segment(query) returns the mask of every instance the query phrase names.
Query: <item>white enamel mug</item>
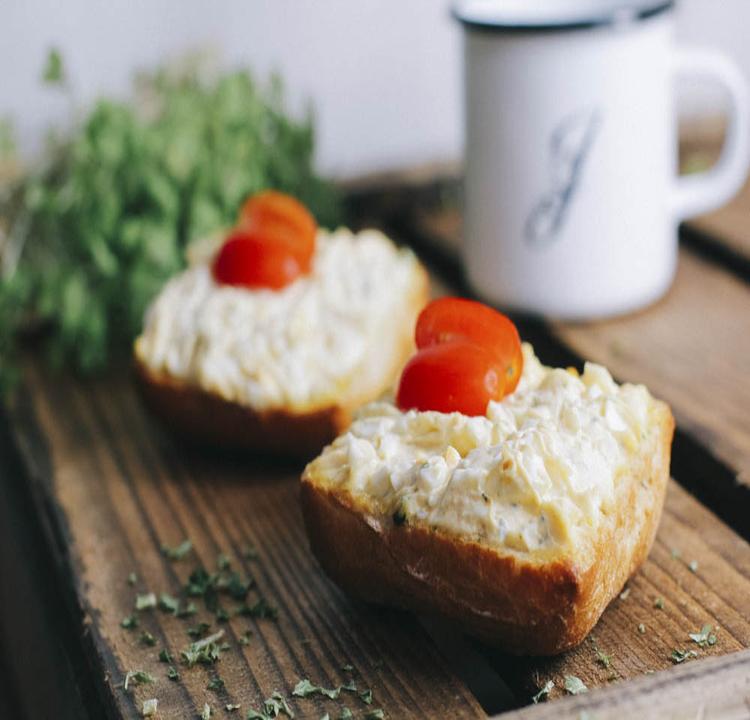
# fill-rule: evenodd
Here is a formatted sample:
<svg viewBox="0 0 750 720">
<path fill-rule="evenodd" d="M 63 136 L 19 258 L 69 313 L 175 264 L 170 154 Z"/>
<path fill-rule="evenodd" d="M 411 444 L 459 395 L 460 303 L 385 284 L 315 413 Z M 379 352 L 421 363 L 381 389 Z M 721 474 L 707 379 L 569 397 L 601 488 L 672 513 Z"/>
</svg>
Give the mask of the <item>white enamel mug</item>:
<svg viewBox="0 0 750 720">
<path fill-rule="evenodd" d="M 720 206 L 740 188 L 747 174 L 750 147 L 747 87 L 740 73 L 728 59 L 712 50 L 678 51 L 673 44 L 673 2 L 664 0 L 464 0 L 453 7 L 465 30 L 465 101 L 466 109 L 464 256 L 469 280 L 481 296 L 503 307 L 560 318 L 581 319 L 620 314 L 649 304 L 665 292 L 673 278 L 677 255 L 677 225 L 682 220 Z M 729 98 L 727 136 L 718 164 L 703 174 L 677 177 L 677 121 L 674 103 L 675 76 L 707 76 L 724 85 Z"/>
</svg>

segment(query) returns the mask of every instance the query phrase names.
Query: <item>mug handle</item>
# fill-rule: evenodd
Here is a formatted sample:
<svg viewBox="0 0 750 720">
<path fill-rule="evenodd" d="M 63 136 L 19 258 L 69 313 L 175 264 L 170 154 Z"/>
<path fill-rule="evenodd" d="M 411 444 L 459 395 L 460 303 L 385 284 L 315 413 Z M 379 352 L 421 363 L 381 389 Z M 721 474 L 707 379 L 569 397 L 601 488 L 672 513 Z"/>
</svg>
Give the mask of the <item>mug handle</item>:
<svg viewBox="0 0 750 720">
<path fill-rule="evenodd" d="M 737 66 L 722 53 L 709 50 L 696 49 L 688 51 L 676 51 L 672 70 L 677 73 L 712 77 L 725 87 L 729 97 L 728 119 L 725 141 L 718 161 L 706 172 L 678 177 L 673 200 L 673 210 L 678 220 L 698 215 L 719 207 L 732 198 L 743 185 L 747 176 L 750 163 L 750 106 L 747 83 Z"/>
</svg>

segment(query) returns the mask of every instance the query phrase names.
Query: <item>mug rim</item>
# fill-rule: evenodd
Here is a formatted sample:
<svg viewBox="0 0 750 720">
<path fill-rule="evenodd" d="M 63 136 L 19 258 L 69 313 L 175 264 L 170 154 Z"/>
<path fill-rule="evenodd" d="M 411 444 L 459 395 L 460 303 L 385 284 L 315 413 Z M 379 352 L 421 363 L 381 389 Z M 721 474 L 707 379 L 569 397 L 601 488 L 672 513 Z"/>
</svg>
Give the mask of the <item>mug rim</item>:
<svg viewBox="0 0 750 720">
<path fill-rule="evenodd" d="M 524 18 L 505 14 L 501 11 L 492 13 L 476 13 L 476 0 L 458 0 L 452 4 L 451 15 L 468 30 L 496 33 L 531 32 L 554 32 L 597 28 L 603 26 L 628 24 L 649 19 L 674 8 L 677 0 L 624 0 L 609 7 L 599 9 L 587 15 L 574 15 L 567 18 L 562 16 L 537 19 L 533 17 Z M 496 1 L 493 5 L 502 5 Z M 486 1 L 485 5 L 492 4 Z"/>
</svg>

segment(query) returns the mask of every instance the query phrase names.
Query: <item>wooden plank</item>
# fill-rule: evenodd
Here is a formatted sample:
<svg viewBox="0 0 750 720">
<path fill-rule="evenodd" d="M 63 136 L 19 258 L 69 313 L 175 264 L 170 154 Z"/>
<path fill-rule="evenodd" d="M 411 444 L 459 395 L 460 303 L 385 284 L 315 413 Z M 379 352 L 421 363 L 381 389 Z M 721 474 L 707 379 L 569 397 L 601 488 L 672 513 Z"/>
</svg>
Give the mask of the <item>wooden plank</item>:
<svg viewBox="0 0 750 720">
<path fill-rule="evenodd" d="M 351 603 L 323 576 L 309 553 L 297 501 L 298 469 L 211 455 L 178 445 L 148 422 L 126 375 L 80 384 L 33 371 L 28 382 L 28 400 L 13 410 L 19 443 L 32 478 L 47 500 L 41 507 L 57 540 L 55 550 L 73 581 L 92 641 L 93 665 L 117 715 L 139 718 L 144 699 L 158 697 L 160 717 L 196 717 L 207 701 L 215 710 L 229 703 L 241 703 L 243 715 L 277 690 L 285 695 L 299 717 L 317 717 L 347 705 L 360 716 L 366 710 L 383 707 L 388 717 L 414 717 L 447 713 L 454 717 L 477 717 L 485 715 L 473 697 L 452 674 L 414 618 Z M 213 572 L 220 552 L 230 558 L 234 568 L 255 578 L 249 601 L 262 597 L 279 606 L 278 621 L 235 616 L 221 625 L 197 601 L 201 612 L 185 621 L 154 609 L 139 612 L 139 629 L 131 632 L 120 627 L 121 620 L 132 613 L 137 592 L 178 593 L 197 564 Z M 177 657 L 191 641 L 185 630 L 203 620 L 211 623 L 211 631 L 223 629 L 230 648 L 213 667 L 179 668 L 183 680 L 174 683 L 166 678 L 167 665 L 158 662 L 159 649 L 166 648 Z M 289 698 L 296 683 L 306 677 L 329 688 L 354 678 L 359 688 L 374 691 L 371 707 L 346 691 L 338 701 Z M 162 544 L 175 545 L 190 536 L 195 548 L 183 561 L 170 561 L 158 551 Z M 143 670 L 155 677 L 155 683 L 121 689 L 126 671 Z M 206 686 L 216 674 L 225 681 L 225 688 L 215 693 Z M 138 639 L 144 629 L 157 638 L 155 647 L 144 646 Z M 247 544 L 258 548 L 259 560 L 242 557 Z M 253 632 L 249 646 L 238 643 L 246 629 Z M 132 571 L 139 578 L 133 587 L 126 580 Z M 221 600 L 228 610 L 238 604 Z"/>
<path fill-rule="evenodd" d="M 587 640 L 574 650 L 552 659 L 511 658 L 493 654 L 498 670 L 526 702 L 551 679 L 555 683 L 550 698 L 564 696 L 564 676 L 577 676 L 590 688 L 607 685 L 672 667 L 675 663 L 671 656 L 674 650 L 696 651 L 685 663 L 750 648 L 750 546 L 675 482 L 671 482 L 657 539 L 648 560 L 627 585 L 624 595 L 612 602 Z M 709 624 L 716 638 L 715 644 L 702 647 L 688 637 L 690 633 L 698 633 Z"/>
<path fill-rule="evenodd" d="M 677 667 L 671 670 L 592 692 L 547 703 L 535 705 L 501 715 L 502 720 L 621 720 L 625 718 L 637 718 L 641 720 L 706 720 L 720 718 L 724 720 L 746 720 L 750 714 L 750 650 Z"/>
</svg>

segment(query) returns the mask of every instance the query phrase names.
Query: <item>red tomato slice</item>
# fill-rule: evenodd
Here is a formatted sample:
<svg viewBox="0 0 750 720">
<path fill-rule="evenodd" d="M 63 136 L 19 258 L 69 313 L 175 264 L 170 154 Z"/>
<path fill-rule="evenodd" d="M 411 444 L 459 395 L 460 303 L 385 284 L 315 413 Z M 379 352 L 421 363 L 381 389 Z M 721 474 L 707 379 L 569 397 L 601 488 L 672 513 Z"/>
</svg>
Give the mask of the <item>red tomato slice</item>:
<svg viewBox="0 0 750 720">
<path fill-rule="evenodd" d="M 238 227 L 249 232 L 257 232 L 276 238 L 284 238 L 297 255 L 301 266 L 305 272 L 309 271 L 315 248 L 315 241 L 317 233 L 317 225 L 313 216 L 304 205 L 290 195 L 272 190 L 268 190 L 256 194 L 247 199 L 240 210 Z"/>
<path fill-rule="evenodd" d="M 455 297 L 444 297 L 431 302 L 421 313 L 417 322 L 415 337 L 418 349 L 442 343 L 463 340 L 481 345 L 491 350 L 496 356 L 505 376 L 505 394 L 512 392 L 518 384 L 523 369 L 523 357 L 520 339 L 517 329 L 511 320 L 501 313 L 479 302 Z"/>
<path fill-rule="evenodd" d="M 263 234 L 238 231 L 229 236 L 214 259 L 213 274 L 216 281 L 223 284 L 253 288 L 262 288 L 281 289 L 293 281 L 303 273 L 303 269 L 297 256 L 285 242 L 271 242 Z"/>
<path fill-rule="evenodd" d="M 397 404 L 401 410 L 416 409 L 424 411 L 431 410 L 447 413 L 458 412 L 468 415 L 485 415 L 488 401 L 501 399 L 506 394 L 503 372 L 494 354 L 484 347 L 465 341 L 452 341 L 424 347 L 413 356 L 403 370 L 397 394 Z"/>
</svg>

